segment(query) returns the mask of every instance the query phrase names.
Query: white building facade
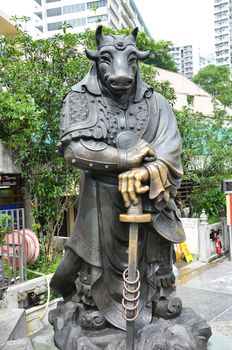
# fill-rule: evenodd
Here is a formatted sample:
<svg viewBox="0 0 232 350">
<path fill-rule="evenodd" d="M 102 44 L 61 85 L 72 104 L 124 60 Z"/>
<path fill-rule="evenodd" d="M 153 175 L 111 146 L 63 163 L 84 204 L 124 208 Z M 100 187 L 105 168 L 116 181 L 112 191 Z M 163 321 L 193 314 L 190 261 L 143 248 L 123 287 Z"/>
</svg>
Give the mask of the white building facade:
<svg viewBox="0 0 232 350">
<path fill-rule="evenodd" d="M 216 65 L 228 65 L 232 70 L 232 0 L 214 0 L 214 15 L 215 49 L 215 61 Z"/>
<path fill-rule="evenodd" d="M 193 49 L 192 45 L 188 45 L 184 46 L 173 46 L 170 51 L 171 54 L 177 66 L 178 70 L 179 73 L 185 76 L 190 79 L 192 78 L 194 74 L 193 55 Z"/>
<path fill-rule="evenodd" d="M 110 27 L 114 29 L 138 27 L 140 31 L 145 31 L 149 37 L 149 33 L 145 24 L 133 0 L 101 0 L 97 1 L 81 0 L 34 0 L 34 11 L 33 20 L 36 31 L 36 38 L 45 38 L 53 36 L 54 34 L 62 32 L 60 28 L 65 22 L 73 27 L 69 32 L 76 33 L 80 33 L 87 29 L 95 30 L 98 24 L 101 24 Z"/>
</svg>

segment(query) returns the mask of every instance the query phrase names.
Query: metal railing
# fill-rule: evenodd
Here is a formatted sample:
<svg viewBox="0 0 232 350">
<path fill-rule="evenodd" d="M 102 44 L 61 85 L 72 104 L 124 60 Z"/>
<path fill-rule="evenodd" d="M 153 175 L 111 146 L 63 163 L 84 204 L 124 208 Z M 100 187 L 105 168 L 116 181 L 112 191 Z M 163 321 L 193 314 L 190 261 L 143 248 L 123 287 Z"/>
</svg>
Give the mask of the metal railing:
<svg viewBox="0 0 232 350">
<path fill-rule="evenodd" d="M 24 208 L 19 209 L 5 210 L 0 210 L 0 219 L 3 218 L 1 222 L 0 256 L 0 297 L 6 288 L 12 284 L 20 283 L 26 281 L 26 246 L 25 231 Z"/>
</svg>

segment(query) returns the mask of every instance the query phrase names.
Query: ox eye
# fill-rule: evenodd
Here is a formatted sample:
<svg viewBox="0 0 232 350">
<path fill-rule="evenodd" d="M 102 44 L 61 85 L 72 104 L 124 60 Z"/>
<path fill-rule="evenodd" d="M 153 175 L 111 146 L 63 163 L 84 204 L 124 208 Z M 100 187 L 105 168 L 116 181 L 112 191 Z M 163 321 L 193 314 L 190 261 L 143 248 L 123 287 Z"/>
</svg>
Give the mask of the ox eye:
<svg viewBox="0 0 232 350">
<path fill-rule="evenodd" d="M 110 56 L 106 55 L 101 55 L 100 58 L 101 61 L 106 63 L 110 63 L 111 61 L 111 60 Z"/>
<path fill-rule="evenodd" d="M 128 63 L 131 64 L 138 62 L 137 61 L 137 57 L 136 56 L 133 56 L 129 57 Z"/>
</svg>

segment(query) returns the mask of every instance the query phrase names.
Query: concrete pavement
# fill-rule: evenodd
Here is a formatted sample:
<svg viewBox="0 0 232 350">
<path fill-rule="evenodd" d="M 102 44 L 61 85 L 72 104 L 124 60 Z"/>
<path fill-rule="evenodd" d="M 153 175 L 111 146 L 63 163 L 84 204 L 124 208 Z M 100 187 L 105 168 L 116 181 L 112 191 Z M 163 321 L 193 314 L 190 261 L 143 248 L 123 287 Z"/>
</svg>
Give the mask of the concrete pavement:
<svg viewBox="0 0 232 350">
<path fill-rule="evenodd" d="M 223 257 L 213 262 L 207 263 L 196 261 L 189 264 L 183 264 L 183 262 L 177 262 L 178 269 L 177 286 L 177 294 L 182 300 L 184 307 L 191 307 L 209 323 L 213 331 L 213 335 L 210 339 L 208 349 L 211 350 L 232 350 L 232 263 L 227 258 Z"/>
</svg>

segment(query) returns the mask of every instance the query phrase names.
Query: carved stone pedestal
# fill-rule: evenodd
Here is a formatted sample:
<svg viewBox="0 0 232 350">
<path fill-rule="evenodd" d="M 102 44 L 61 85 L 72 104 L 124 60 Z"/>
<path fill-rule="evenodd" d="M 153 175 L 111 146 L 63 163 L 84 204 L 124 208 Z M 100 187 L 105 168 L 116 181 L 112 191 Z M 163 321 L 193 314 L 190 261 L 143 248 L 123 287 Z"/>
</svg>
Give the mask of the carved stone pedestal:
<svg viewBox="0 0 232 350">
<path fill-rule="evenodd" d="M 59 302 L 57 309 L 51 311 L 49 315 L 49 322 L 53 325 L 55 334 L 55 342 L 57 347 L 62 350 L 126 350 L 125 337 L 125 332 L 117 329 L 107 324 L 97 311 L 94 318 L 89 319 L 84 317 L 85 323 L 83 326 L 83 316 L 81 326 L 80 317 L 82 311 L 81 305 L 72 301 L 65 302 Z M 154 318 L 151 324 L 137 331 L 136 340 L 136 350 L 144 349 L 149 350 L 207 350 L 207 342 L 212 333 L 208 324 L 191 309 L 183 308 L 181 314 L 173 320 L 165 320 L 161 318 Z"/>
</svg>

